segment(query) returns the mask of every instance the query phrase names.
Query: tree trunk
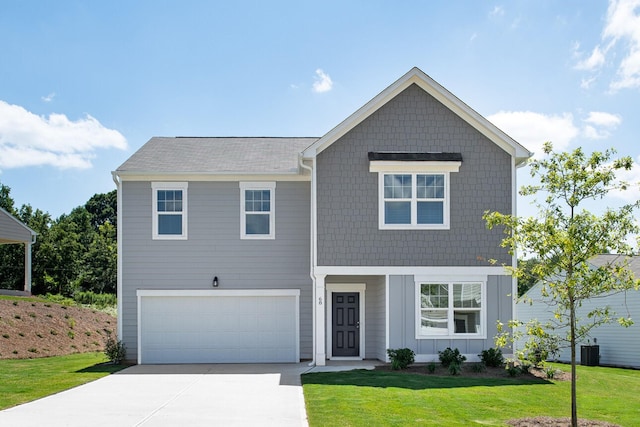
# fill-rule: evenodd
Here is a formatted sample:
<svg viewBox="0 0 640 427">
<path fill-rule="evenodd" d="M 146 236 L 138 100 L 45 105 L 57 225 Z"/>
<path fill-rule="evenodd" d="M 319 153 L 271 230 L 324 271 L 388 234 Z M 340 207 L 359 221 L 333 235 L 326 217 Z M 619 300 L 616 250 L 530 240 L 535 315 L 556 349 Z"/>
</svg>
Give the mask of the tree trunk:
<svg viewBox="0 0 640 427">
<path fill-rule="evenodd" d="M 573 299 L 573 294 L 570 297 L 570 326 L 571 366 L 571 427 L 578 427 L 577 406 L 576 379 L 576 346 L 575 331 L 576 327 L 575 310 L 575 302 Z"/>
</svg>

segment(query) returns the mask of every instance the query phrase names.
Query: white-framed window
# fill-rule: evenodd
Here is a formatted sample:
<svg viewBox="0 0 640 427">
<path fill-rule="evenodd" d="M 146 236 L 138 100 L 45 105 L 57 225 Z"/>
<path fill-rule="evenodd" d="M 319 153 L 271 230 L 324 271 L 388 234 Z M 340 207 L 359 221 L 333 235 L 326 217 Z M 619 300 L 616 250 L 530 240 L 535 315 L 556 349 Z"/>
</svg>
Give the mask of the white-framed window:
<svg viewBox="0 0 640 427">
<path fill-rule="evenodd" d="M 478 280 L 444 280 L 428 281 L 419 279 L 415 281 L 416 291 L 416 311 L 417 315 L 416 328 L 416 338 L 466 337 L 486 338 L 486 281 Z"/>
<path fill-rule="evenodd" d="M 378 172 L 379 178 L 379 229 L 450 229 L 450 172 L 457 172 L 461 162 L 397 162 L 371 161 L 369 171 Z"/>
<path fill-rule="evenodd" d="M 241 239 L 275 239 L 275 182 L 240 182 L 241 200 L 241 229 L 240 231 Z"/>
<path fill-rule="evenodd" d="M 152 182 L 152 238 L 156 240 L 183 240 L 187 239 L 187 194 L 188 183 L 184 182 Z"/>
</svg>

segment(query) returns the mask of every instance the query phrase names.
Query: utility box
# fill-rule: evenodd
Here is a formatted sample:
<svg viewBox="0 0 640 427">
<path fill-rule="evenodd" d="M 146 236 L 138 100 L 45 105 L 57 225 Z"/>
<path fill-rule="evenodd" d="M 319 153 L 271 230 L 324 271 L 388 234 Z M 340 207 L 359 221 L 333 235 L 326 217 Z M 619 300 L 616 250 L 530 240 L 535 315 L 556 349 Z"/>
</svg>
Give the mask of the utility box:
<svg viewBox="0 0 640 427">
<path fill-rule="evenodd" d="M 581 348 L 581 365 L 588 366 L 599 366 L 599 345 L 582 345 Z"/>
</svg>

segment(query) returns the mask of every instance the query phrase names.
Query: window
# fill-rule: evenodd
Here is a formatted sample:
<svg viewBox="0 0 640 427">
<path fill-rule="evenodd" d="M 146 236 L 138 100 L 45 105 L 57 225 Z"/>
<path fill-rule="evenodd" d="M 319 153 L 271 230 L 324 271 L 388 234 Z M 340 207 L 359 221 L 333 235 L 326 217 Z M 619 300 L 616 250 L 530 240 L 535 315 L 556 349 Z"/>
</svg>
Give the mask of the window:
<svg viewBox="0 0 640 427">
<path fill-rule="evenodd" d="M 485 333 L 484 307 L 485 295 L 485 286 L 484 282 L 441 281 L 435 282 L 416 281 L 416 285 L 418 305 L 417 337 L 459 336 L 460 335 L 484 337 Z"/>
<path fill-rule="evenodd" d="M 404 228 L 408 227 L 423 228 L 447 226 L 448 221 L 448 207 L 446 197 L 445 174 L 381 174 L 383 192 L 382 197 L 384 206 L 383 217 L 383 228 L 399 227 Z"/>
<path fill-rule="evenodd" d="M 153 239 L 187 239 L 187 183 L 157 182 L 153 182 L 152 187 L 153 196 L 152 199 L 153 210 L 152 217 L 152 235 Z"/>
<path fill-rule="evenodd" d="M 275 239 L 275 211 L 274 201 L 275 183 L 249 182 L 240 182 L 241 198 L 241 239 Z"/>
<path fill-rule="evenodd" d="M 450 223 L 450 194 L 449 181 L 451 172 L 458 172 L 461 161 L 400 161 L 370 160 L 370 171 L 379 173 L 379 229 L 449 229 Z M 395 153 L 395 157 L 402 157 L 404 153 Z M 380 153 L 369 153 L 376 154 L 380 157 Z"/>
</svg>

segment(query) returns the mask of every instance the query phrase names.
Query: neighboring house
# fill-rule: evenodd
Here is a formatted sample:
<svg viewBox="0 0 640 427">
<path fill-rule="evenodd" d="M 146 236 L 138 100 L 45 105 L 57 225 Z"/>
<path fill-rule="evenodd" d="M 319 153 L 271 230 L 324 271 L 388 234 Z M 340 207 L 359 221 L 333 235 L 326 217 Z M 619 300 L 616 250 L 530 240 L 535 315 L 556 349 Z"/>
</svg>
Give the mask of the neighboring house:
<svg viewBox="0 0 640 427">
<path fill-rule="evenodd" d="M 640 304 L 640 291 L 631 291 L 611 294 L 587 300 L 578 308 L 577 313 L 579 318 L 585 319 L 587 313 L 598 307 L 608 307 L 615 312 L 614 319 L 630 316 L 636 323 L 627 328 L 622 326 L 615 320 L 611 323 L 599 326 L 591 331 L 589 341 L 580 343 L 576 349 L 577 361 L 581 363 L 582 345 L 599 345 L 599 364 L 607 365 L 640 368 Z M 525 322 L 535 319 L 543 323 L 553 320 L 554 307 L 549 305 L 549 299 L 541 296 L 542 284 L 538 283 L 520 298 L 516 308 L 517 319 Z M 623 256 L 606 254 L 597 256 L 589 262 L 597 268 L 607 263 L 618 262 Z M 640 256 L 629 257 L 629 267 L 634 273 L 636 277 L 640 277 Z M 561 361 L 570 363 L 571 357 L 570 348 L 563 348 L 556 358 Z M 584 364 L 592 364 L 590 360 Z"/>
<path fill-rule="evenodd" d="M 5 210 L 0 207 L 0 245 L 5 244 L 24 244 L 25 250 L 25 261 L 24 266 L 25 272 L 24 293 L 31 294 L 31 289 L 32 253 L 31 248 L 36 240 L 36 233 Z"/>
<path fill-rule="evenodd" d="M 138 363 L 227 362 L 296 362 L 309 359 L 321 366 L 329 359 L 387 359 L 386 349 L 408 347 L 416 351 L 418 361 L 436 360 L 438 351 L 454 346 L 471 358 L 492 345 L 496 320 L 513 318 L 516 283 L 502 268 L 487 263 L 491 258 L 510 265 L 515 261 L 501 245 L 502 231 L 487 229 L 481 215 L 488 209 L 515 214 L 517 169 L 531 153 L 418 69 L 414 68 L 321 138 L 153 138 L 113 173 L 118 189 L 118 284 L 119 336 Z"/>
</svg>

